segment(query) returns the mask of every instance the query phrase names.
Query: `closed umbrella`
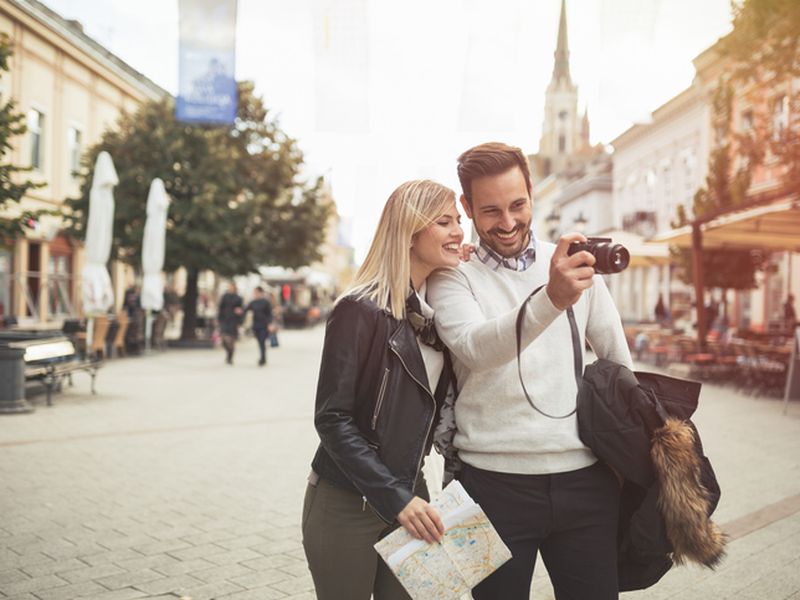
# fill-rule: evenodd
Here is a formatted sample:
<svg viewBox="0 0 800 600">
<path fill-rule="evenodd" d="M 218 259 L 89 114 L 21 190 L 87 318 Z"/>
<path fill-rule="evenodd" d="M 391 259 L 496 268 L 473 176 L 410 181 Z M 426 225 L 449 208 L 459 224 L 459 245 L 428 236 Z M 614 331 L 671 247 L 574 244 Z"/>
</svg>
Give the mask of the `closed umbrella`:
<svg viewBox="0 0 800 600">
<path fill-rule="evenodd" d="M 163 284 L 161 276 L 165 255 L 165 232 L 167 213 L 169 201 L 163 182 L 160 178 L 155 178 L 151 184 L 147 201 L 147 218 L 144 231 L 142 253 L 143 283 L 141 295 L 142 308 L 157 311 L 163 307 Z"/>
<path fill-rule="evenodd" d="M 143 284 L 141 295 L 141 305 L 147 311 L 146 338 L 146 346 L 150 347 L 151 327 L 151 311 L 160 311 L 163 307 L 163 284 L 161 274 L 163 268 L 165 253 L 165 233 L 167 213 L 169 201 L 163 182 L 160 178 L 155 178 L 151 184 L 147 201 L 147 218 L 144 231 L 142 251 Z"/>
<path fill-rule="evenodd" d="M 82 272 L 82 293 L 83 309 L 86 314 L 105 313 L 113 304 L 114 299 L 110 277 L 106 266 L 110 256 L 112 242 L 114 209 L 113 187 L 118 184 L 118 177 L 111 156 L 104 151 L 98 155 L 95 166 L 89 202 L 89 215 L 86 232 L 85 247 L 86 262 Z"/>
</svg>

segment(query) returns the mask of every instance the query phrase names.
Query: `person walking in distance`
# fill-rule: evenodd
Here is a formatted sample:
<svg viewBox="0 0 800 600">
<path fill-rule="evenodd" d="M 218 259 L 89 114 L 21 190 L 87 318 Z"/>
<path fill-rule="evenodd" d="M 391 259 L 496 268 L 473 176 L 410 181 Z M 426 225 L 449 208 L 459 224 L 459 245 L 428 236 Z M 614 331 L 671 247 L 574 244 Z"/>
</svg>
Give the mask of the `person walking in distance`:
<svg viewBox="0 0 800 600">
<path fill-rule="evenodd" d="M 468 493 L 481 506 L 512 553 L 512 559 L 474 588 L 473 597 L 479 600 L 528 600 L 537 552 L 542 554 L 558 600 L 609 600 L 618 598 L 617 565 L 617 530 L 620 488 L 615 474 L 580 441 L 575 411 L 577 391 L 574 346 L 584 353 L 584 340 L 588 340 L 597 355 L 633 368 L 619 315 L 601 276 L 594 274 L 595 257 L 585 250 L 568 256 L 570 243 L 587 239 L 580 233 L 564 234 L 556 245 L 536 239 L 532 227 L 532 189 L 528 161 L 519 148 L 491 142 L 467 150 L 458 158 L 458 174 L 462 188 L 461 202 L 481 240 L 472 259 L 455 269 L 437 271 L 429 280 L 428 297 L 436 313 L 437 331 L 452 355 L 460 393 L 455 403 L 455 447 L 462 466 L 457 476 Z M 521 308 L 527 300 L 522 319 L 520 365 L 517 371 L 516 321 Z M 522 376 L 536 408 L 527 402 L 519 383 Z M 573 344 L 571 318 L 581 339 Z"/>
<path fill-rule="evenodd" d="M 273 321 L 272 306 L 270 302 L 265 296 L 263 288 L 259 286 L 254 289 L 254 296 L 245 309 L 245 313 L 252 312 L 252 330 L 258 344 L 260 355 L 258 365 L 263 367 L 266 363 L 266 342 L 269 336 L 269 331 Z"/>
<path fill-rule="evenodd" d="M 787 331 L 790 336 L 793 335 L 797 325 L 797 317 L 794 305 L 794 301 L 795 299 L 793 294 L 789 293 L 783 306 L 784 316 L 784 323 Z"/>
<path fill-rule="evenodd" d="M 230 365 L 233 364 L 233 358 L 235 349 L 235 345 L 238 338 L 239 330 L 243 315 L 243 299 L 237 292 L 236 284 L 230 281 L 226 293 L 220 298 L 218 313 L 218 320 L 222 343 L 226 353 L 226 363 Z"/>
</svg>

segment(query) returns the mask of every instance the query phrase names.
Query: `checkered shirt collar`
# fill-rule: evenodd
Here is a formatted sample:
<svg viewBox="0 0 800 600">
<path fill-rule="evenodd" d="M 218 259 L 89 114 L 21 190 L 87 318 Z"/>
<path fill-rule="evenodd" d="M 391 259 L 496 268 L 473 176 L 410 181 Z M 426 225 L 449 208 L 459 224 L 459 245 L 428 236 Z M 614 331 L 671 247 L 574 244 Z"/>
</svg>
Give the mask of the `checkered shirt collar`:
<svg viewBox="0 0 800 600">
<path fill-rule="evenodd" d="M 500 255 L 487 245 L 482 240 L 476 249 L 475 253 L 478 259 L 494 271 L 502 266 L 513 271 L 523 271 L 530 267 L 535 261 L 536 257 L 536 239 L 533 230 L 531 230 L 527 247 L 517 257 L 504 257 Z"/>
</svg>

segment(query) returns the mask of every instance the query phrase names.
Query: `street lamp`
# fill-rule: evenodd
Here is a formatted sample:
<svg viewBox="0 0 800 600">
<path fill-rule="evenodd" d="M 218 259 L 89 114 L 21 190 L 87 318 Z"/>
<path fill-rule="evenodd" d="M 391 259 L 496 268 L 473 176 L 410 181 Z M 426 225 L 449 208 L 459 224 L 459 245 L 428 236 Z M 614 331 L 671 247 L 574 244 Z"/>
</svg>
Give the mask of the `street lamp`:
<svg viewBox="0 0 800 600">
<path fill-rule="evenodd" d="M 548 236 L 551 241 L 555 242 L 558 231 L 560 224 L 560 215 L 553 209 L 547 216 L 545 220 L 547 227 Z"/>
<path fill-rule="evenodd" d="M 577 232 L 583 234 L 588 221 L 588 219 L 584 216 L 581 211 L 574 221 L 574 227 Z"/>
</svg>

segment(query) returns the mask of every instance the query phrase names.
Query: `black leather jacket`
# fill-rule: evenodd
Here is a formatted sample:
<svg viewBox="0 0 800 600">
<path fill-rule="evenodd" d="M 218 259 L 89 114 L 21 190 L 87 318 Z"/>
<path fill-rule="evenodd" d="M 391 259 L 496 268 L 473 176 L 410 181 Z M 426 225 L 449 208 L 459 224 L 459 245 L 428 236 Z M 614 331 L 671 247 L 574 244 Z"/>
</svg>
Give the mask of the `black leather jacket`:
<svg viewBox="0 0 800 600">
<path fill-rule="evenodd" d="M 337 485 L 356 489 L 383 520 L 390 524 L 412 498 L 414 486 L 424 458 L 431 446 L 431 434 L 438 416 L 438 405 L 434 397 L 443 398 L 452 379 L 452 370 L 448 359 L 434 395 L 429 389 L 425 367 L 413 329 L 407 320 L 397 320 L 369 300 L 346 297 L 335 306 L 327 324 L 316 398 L 315 425 L 321 441 L 311 466 L 319 476 Z"/>
</svg>

